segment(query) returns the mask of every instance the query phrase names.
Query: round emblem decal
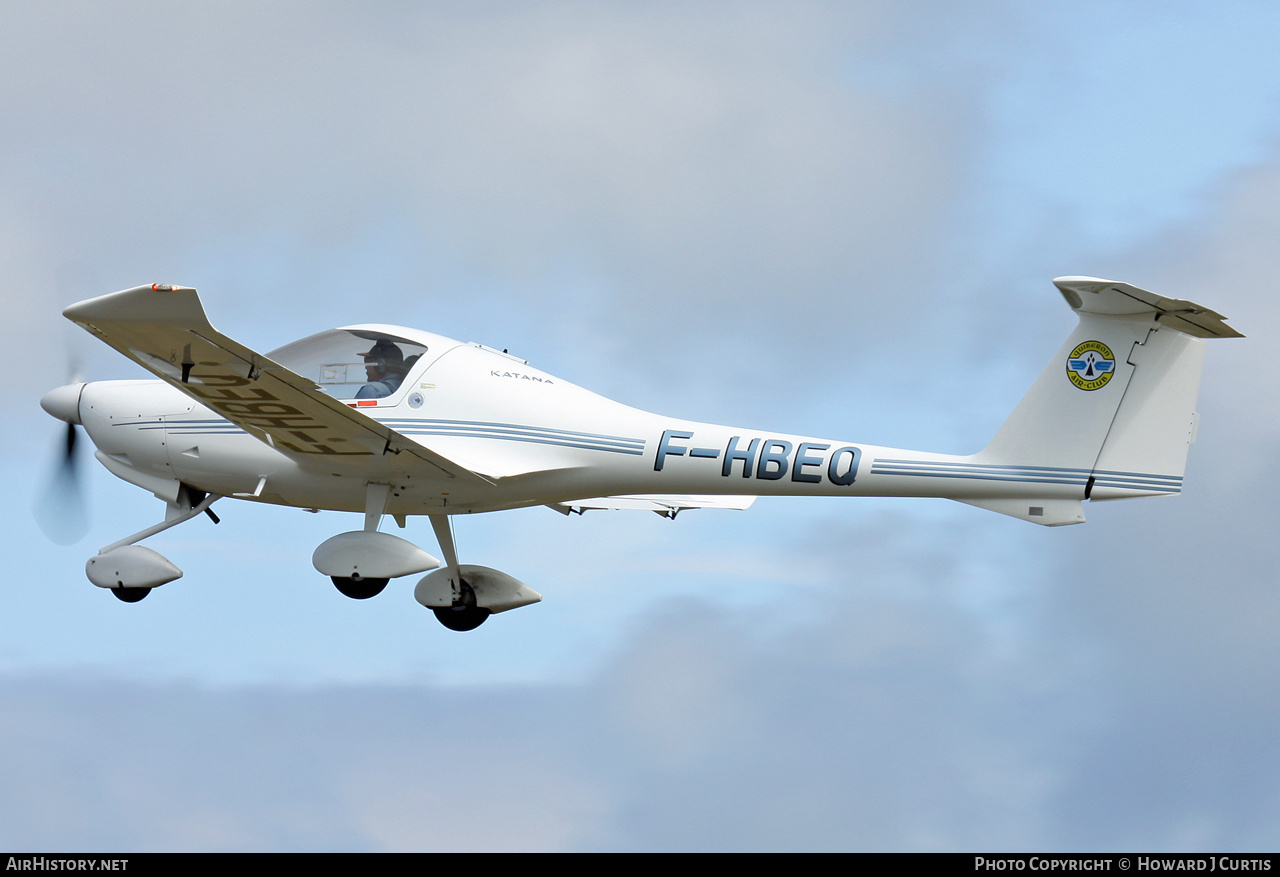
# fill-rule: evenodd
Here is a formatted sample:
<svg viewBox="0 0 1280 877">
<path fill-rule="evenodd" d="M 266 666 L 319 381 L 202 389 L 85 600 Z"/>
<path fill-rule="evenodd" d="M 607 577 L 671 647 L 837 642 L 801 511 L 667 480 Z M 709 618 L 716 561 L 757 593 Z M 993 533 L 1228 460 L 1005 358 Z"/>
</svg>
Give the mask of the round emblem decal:
<svg viewBox="0 0 1280 877">
<path fill-rule="evenodd" d="M 1067 376 L 1076 387 L 1088 391 L 1099 389 L 1109 382 L 1114 372 L 1116 363 L 1111 350 L 1104 344 L 1098 341 L 1090 340 L 1077 345 L 1069 355 L 1066 364 Z"/>
</svg>

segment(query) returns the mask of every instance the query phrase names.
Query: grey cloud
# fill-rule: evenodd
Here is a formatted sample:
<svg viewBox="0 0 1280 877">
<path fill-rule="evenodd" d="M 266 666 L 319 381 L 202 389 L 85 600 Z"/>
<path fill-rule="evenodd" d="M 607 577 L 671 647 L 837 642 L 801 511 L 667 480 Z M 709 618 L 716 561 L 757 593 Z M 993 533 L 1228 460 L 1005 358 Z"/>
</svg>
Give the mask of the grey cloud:
<svg viewBox="0 0 1280 877">
<path fill-rule="evenodd" d="M 980 616 L 945 602 L 857 595 L 827 602 L 824 618 L 773 637 L 768 611 L 729 612 L 695 602 L 651 618 L 611 665 L 583 685 L 474 690 L 409 687 L 208 689 L 184 684 L 133 684 L 110 680 L 7 679 L 2 805 L 7 844 L 115 849 L 1017 849 L 1205 846 L 1238 849 L 1267 842 L 1260 816 L 1275 809 L 1274 783 L 1252 771 L 1267 734 L 1232 730 L 1213 715 L 1189 731 L 1180 709 L 1120 682 L 1077 627 L 1009 651 Z M 1166 756 L 1202 754 L 1228 738 L 1238 743 L 1170 771 Z M 1057 584 L 1049 583 L 1027 609 L 1050 608 Z M 904 576 L 918 579 L 923 572 L 903 557 Z"/>
<path fill-rule="evenodd" d="M 954 846 L 1041 795 L 1041 767 L 1006 742 L 970 702 L 977 679 L 963 666 L 949 673 L 938 665 L 953 648 L 969 651 L 945 619 L 928 646 L 867 663 L 840 661 L 805 648 L 762 649 L 733 630 L 733 622 L 706 610 L 695 624 L 662 618 L 606 673 L 585 690 L 447 691 L 425 689 L 203 690 L 183 685 L 137 686 L 111 681 L 9 680 L 6 684 L 4 830 L 8 844 L 113 849 L 427 849 L 464 848 L 831 849 Z M 884 622 L 886 609 L 861 607 L 859 621 L 815 632 L 820 643 Z M 922 669 L 934 677 L 932 685 L 919 685 Z"/>
<path fill-rule="evenodd" d="M 762 325 L 808 339 L 827 338 L 856 294 L 865 320 L 894 309 L 922 310 L 896 293 L 930 279 L 928 264 L 913 256 L 945 227 L 962 172 L 954 148 L 970 134 L 957 113 L 937 112 L 942 102 L 881 92 L 861 79 L 850 59 L 874 55 L 894 19 L 873 3 L 838 12 L 819 4 L 788 15 L 764 5 L 726 15 L 710 7 L 660 6 L 643 12 L 564 4 L 498 6 L 470 16 L 433 8 L 356 17 L 349 10 L 225 5 L 198 10 L 136 4 L 105 10 L 90 6 L 22 12 L 7 31 L 6 64 L 23 73 L 5 95 L 8 151 L 17 158 L 2 181 L 23 221 L 39 229 L 47 250 L 102 265 L 106 278 L 124 277 L 134 265 L 178 268 L 253 236 L 274 238 L 281 227 L 309 248 L 358 247 L 367 227 L 408 225 L 408 283 L 392 289 L 435 292 L 431 254 L 444 250 L 450 263 L 481 266 L 516 307 L 567 277 L 585 275 L 594 290 L 593 320 L 611 334 L 642 335 L 639 350 L 661 335 L 679 344 L 731 332 L 763 338 Z M 332 301 L 344 294 L 321 278 L 306 290 L 312 300 Z M 244 276 L 230 293 L 246 304 L 261 295 Z M 44 46 L 58 46 L 59 64 L 48 63 Z"/>
</svg>

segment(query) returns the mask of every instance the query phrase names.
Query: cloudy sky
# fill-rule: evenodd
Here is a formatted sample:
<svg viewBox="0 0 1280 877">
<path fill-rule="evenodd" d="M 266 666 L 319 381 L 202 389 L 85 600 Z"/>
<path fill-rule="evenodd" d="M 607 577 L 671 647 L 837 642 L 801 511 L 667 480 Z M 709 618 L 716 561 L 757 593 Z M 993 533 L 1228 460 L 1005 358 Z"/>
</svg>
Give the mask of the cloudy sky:
<svg viewBox="0 0 1280 877">
<path fill-rule="evenodd" d="M 12 405 L 2 435 L 8 601 L 0 644 L 0 848 L 67 850 L 1274 850 L 1280 843 L 1280 594 L 1274 533 L 1280 310 L 1280 11 L 1271 3 L 1110 2 L 568 3 L 22 3 L 0 2 L 0 266 Z M 1210 345 L 1200 400 L 1201 425 L 1181 498 L 1088 506 L 1085 526 L 1048 530 L 945 501 L 761 499 L 749 512 L 595 513 L 569 520 L 540 508 L 458 521 L 462 559 L 499 568 L 538 588 L 545 600 L 462 635 L 441 628 L 400 580 L 370 602 L 346 600 L 309 566 L 312 549 L 356 518 L 223 502 L 219 527 L 202 518 L 151 540 L 186 576 L 134 606 L 90 586 L 82 565 L 97 548 L 160 519 L 155 499 L 86 464 L 91 533 L 72 548 L 49 544 L 30 516 L 61 431 L 36 403 L 76 363 L 93 380 L 140 376 L 137 368 L 57 316 L 71 301 L 154 281 L 198 286 L 216 326 L 261 351 L 338 324 L 388 321 L 508 349 L 547 371 L 638 407 L 695 419 L 964 454 L 983 446 L 1074 324 L 1049 280 L 1065 273 L 1111 277 L 1218 309 L 1250 338 Z M 406 535 L 434 551 L 429 526 L 414 521 Z"/>
</svg>

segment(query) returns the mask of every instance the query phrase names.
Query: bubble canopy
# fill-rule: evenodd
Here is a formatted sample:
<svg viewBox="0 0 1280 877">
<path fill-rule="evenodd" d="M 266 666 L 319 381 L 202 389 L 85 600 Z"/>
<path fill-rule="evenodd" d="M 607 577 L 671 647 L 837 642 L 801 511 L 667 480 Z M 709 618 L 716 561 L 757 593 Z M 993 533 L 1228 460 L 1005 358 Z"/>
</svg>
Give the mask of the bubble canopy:
<svg viewBox="0 0 1280 877">
<path fill-rule="evenodd" d="M 375 398 L 392 395 L 398 390 L 406 375 L 427 350 L 425 345 L 385 331 L 372 329 L 335 329 L 316 334 L 276 349 L 268 354 L 268 358 L 313 381 L 323 390 L 338 399 Z"/>
</svg>

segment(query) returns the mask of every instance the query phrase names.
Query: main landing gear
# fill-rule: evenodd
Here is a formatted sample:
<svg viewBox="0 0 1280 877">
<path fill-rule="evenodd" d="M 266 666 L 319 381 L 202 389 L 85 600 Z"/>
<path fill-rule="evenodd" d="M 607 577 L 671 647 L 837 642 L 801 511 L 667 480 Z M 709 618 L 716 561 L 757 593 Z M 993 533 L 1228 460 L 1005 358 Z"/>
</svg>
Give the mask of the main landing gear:
<svg viewBox="0 0 1280 877">
<path fill-rule="evenodd" d="M 490 609 L 478 606 L 475 592 L 471 584 L 462 578 L 457 558 L 453 536 L 447 515 L 429 515 L 430 520 L 445 560 L 452 600 L 449 606 L 431 606 L 438 621 L 448 629 L 461 632 L 473 630 L 485 622 L 491 613 Z"/>
<path fill-rule="evenodd" d="M 432 610 L 439 622 L 452 631 L 467 631 L 476 629 L 491 615 L 539 602 L 542 596 L 523 583 L 500 571 L 476 565 L 458 563 L 448 515 L 431 513 L 430 519 L 445 559 L 445 565 L 423 577 L 415 587 L 414 596 L 418 603 Z"/>
<path fill-rule="evenodd" d="M 439 560 L 408 541 L 378 530 L 391 492 L 391 485 L 383 483 L 369 483 L 366 489 L 366 507 L 364 529 L 339 534 L 325 541 L 314 552 L 312 562 L 317 571 L 330 577 L 338 591 L 348 598 L 361 600 L 370 599 L 383 591 L 391 578 L 424 572 L 439 566 Z"/>
<path fill-rule="evenodd" d="M 406 540 L 378 531 L 379 522 L 385 511 L 386 485 L 370 484 L 367 502 L 365 529 L 335 535 L 323 543 L 313 553 L 313 565 L 318 572 L 330 577 L 339 591 L 351 599 L 368 599 L 380 593 L 391 579 L 431 570 L 417 582 L 413 592 L 417 602 L 430 609 L 443 626 L 454 631 L 473 631 L 494 614 L 538 602 L 542 596 L 517 580 L 497 570 L 475 565 L 459 564 L 449 517 L 443 513 L 428 515 L 444 557 L 444 563 Z"/>
<path fill-rule="evenodd" d="M 381 593 L 389 582 L 389 578 L 361 578 L 332 576 L 331 578 L 338 591 L 349 598 L 361 600 L 371 598 Z"/>
<path fill-rule="evenodd" d="M 445 564 L 405 540 L 377 531 L 384 514 L 389 491 L 387 485 L 372 483 L 367 488 L 365 529 L 337 535 L 319 546 L 313 556 L 313 564 L 317 570 L 329 576 L 340 593 L 352 599 L 369 599 L 382 592 L 391 578 L 440 567 L 417 584 L 415 595 L 422 604 L 432 609 L 440 623 L 450 630 L 467 631 L 477 628 L 496 610 L 509 607 L 491 607 L 487 598 L 495 595 L 483 568 L 459 566 L 447 514 L 431 515 L 430 519 L 445 559 Z"/>
<path fill-rule="evenodd" d="M 437 620 L 448 629 L 461 632 L 473 630 L 481 625 L 491 615 L 491 610 L 476 605 L 476 595 L 470 584 L 459 577 L 459 598 L 450 607 L 432 607 Z"/>
</svg>

